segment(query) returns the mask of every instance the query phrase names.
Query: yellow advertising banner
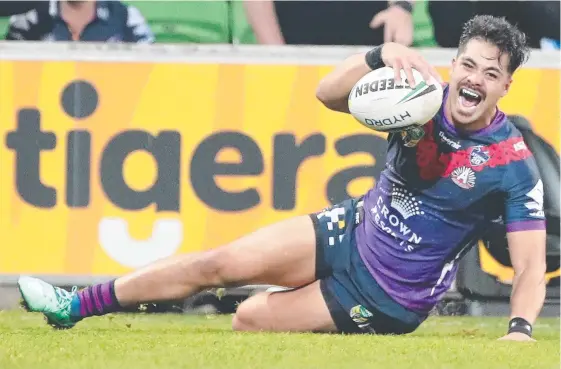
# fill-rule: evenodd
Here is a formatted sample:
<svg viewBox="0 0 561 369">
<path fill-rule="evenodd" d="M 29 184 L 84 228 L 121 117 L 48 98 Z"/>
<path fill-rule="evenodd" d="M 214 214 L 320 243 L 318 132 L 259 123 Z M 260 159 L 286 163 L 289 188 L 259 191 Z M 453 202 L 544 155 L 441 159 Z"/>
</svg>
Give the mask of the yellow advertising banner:
<svg viewBox="0 0 561 369">
<path fill-rule="evenodd" d="M 83 276 L 119 275 L 164 256 L 216 247 L 267 224 L 292 216 L 319 210 L 333 201 L 363 193 L 371 186 L 384 165 L 386 138 L 362 126 L 347 115 L 330 112 L 315 99 L 316 85 L 332 67 L 284 65 L 206 65 L 162 63 L 17 62 L 0 61 L 0 171 L 0 274 L 18 274 L 22 273 Z M 507 113 L 523 115 L 531 121 L 536 132 L 547 139 L 559 152 L 559 70 L 524 69 L 518 72 L 511 91 L 500 105 Z M 440 69 L 445 79 L 448 70 Z"/>
</svg>

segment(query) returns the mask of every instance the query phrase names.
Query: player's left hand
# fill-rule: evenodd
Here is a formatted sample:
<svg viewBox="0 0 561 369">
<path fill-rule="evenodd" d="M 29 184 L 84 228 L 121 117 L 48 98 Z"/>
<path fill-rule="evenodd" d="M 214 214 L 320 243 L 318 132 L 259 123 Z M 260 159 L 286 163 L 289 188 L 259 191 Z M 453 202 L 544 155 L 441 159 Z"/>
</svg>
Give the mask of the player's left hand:
<svg viewBox="0 0 561 369">
<path fill-rule="evenodd" d="M 514 332 L 504 336 L 499 339 L 501 341 L 521 341 L 536 342 L 536 340 L 523 333 L 518 332 Z"/>
<path fill-rule="evenodd" d="M 370 28 L 375 29 L 384 26 L 384 42 L 395 42 L 409 47 L 413 41 L 413 19 L 411 14 L 403 8 L 394 5 L 376 14 L 370 22 Z"/>
</svg>

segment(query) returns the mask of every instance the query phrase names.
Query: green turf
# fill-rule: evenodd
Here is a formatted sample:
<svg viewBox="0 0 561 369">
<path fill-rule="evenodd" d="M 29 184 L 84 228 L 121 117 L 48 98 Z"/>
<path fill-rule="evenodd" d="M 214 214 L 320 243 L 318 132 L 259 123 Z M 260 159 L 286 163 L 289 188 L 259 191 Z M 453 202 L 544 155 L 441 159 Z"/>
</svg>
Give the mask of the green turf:
<svg viewBox="0 0 561 369">
<path fill-rule="evenodd" d="M 0 368 L 67 369 L 186 368 L 219 368 L 238 369 L 245 368 L 320 369 L 327 368 L 440 369 L 451 368 L 500 369 L 531 368 L 547 369 L 559 368 L 559 319 L 541 319 L 535 326 L 535 343 L 500 342 L 495 339 L 504 333 L 505 319 L 489 318 L 432 317 L 414 334 L 400 337 L 297 334 L 234 333 L 230 329 L 231 316 L 203 317 L 175 315 L 123 315 L 94 318 L 84 321 L 71 330 L 55 331 L 45 325 L 40 315 L 16 311 L 12 312 L 0 312 Z"/>
</svg>

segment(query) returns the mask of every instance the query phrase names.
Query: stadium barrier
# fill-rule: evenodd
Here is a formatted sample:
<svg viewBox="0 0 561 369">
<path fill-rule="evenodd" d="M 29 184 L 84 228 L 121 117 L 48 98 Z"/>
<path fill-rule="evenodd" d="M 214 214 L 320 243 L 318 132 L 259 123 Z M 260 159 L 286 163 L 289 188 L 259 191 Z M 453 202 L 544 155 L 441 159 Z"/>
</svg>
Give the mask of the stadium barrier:
<svg viewBox="0 0 561 369">
<path fill-rule="evenodd" d="M 0 43 L 0 173 L 0 282 L 10 284 L 21 274 L 31 274 L 62 285 L 83 285 L 113 278 L 165 256 L 212 248 L 280 219 L 321 209 L 329 203 L 362 193 L 374 184 L 384 165 L 386 136 L 366 129 L 348 116 L 328 111 L 314 98 L 318 81 L 345 57 L 366 48 L 344 47 L 289 47 L 174 45 L 129 45 Z M 535 51 L 524 69 L 517 72 L 510 92 L 499 105 L 505 112 L 526 117 L 536 134 L 545 139 L 558 154 L 560 139 L 560 97 L 558 52 Z M 445 78 L 454 50 L 427 49 L 421 51 Z M 509 272 L 487 252 L 482 242 L 477 249 L 483 256 L 480 267 L 489 275 L 503 279 Z"/>
</svg>

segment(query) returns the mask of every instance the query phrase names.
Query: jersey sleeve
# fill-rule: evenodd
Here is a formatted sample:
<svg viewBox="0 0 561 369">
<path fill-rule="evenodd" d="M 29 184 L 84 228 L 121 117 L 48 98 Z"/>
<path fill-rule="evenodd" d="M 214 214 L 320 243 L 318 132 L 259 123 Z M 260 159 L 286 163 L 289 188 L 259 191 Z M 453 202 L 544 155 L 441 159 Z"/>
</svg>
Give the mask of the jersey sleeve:
<svg viewBox="0 0 561 369">
<path fill-rule="evenodd" d="M 544 210 L 544 198 L 543 183 L 538 170 L 534 157 L 531 156 L 521 161 L 513 162 L 508 165 L 507 172 L 503 178 L 503 189 L 505 192 L 505 223 L 507 232 L 512 232 L 530 230 L 545 230 L 546 224 Z"/>
<path fill-rule="evenodd" d="M 137 8 L 128 4 L 127 9 L 128 14 L 127 19 L 127 28 L 129 37 L 125 41 L 133 43 L 146 43 L 150 44 L 155 42 L 155 37 L 147 22 L 144 17 L 141 13 L 138 8 Z"/>
</svg>

